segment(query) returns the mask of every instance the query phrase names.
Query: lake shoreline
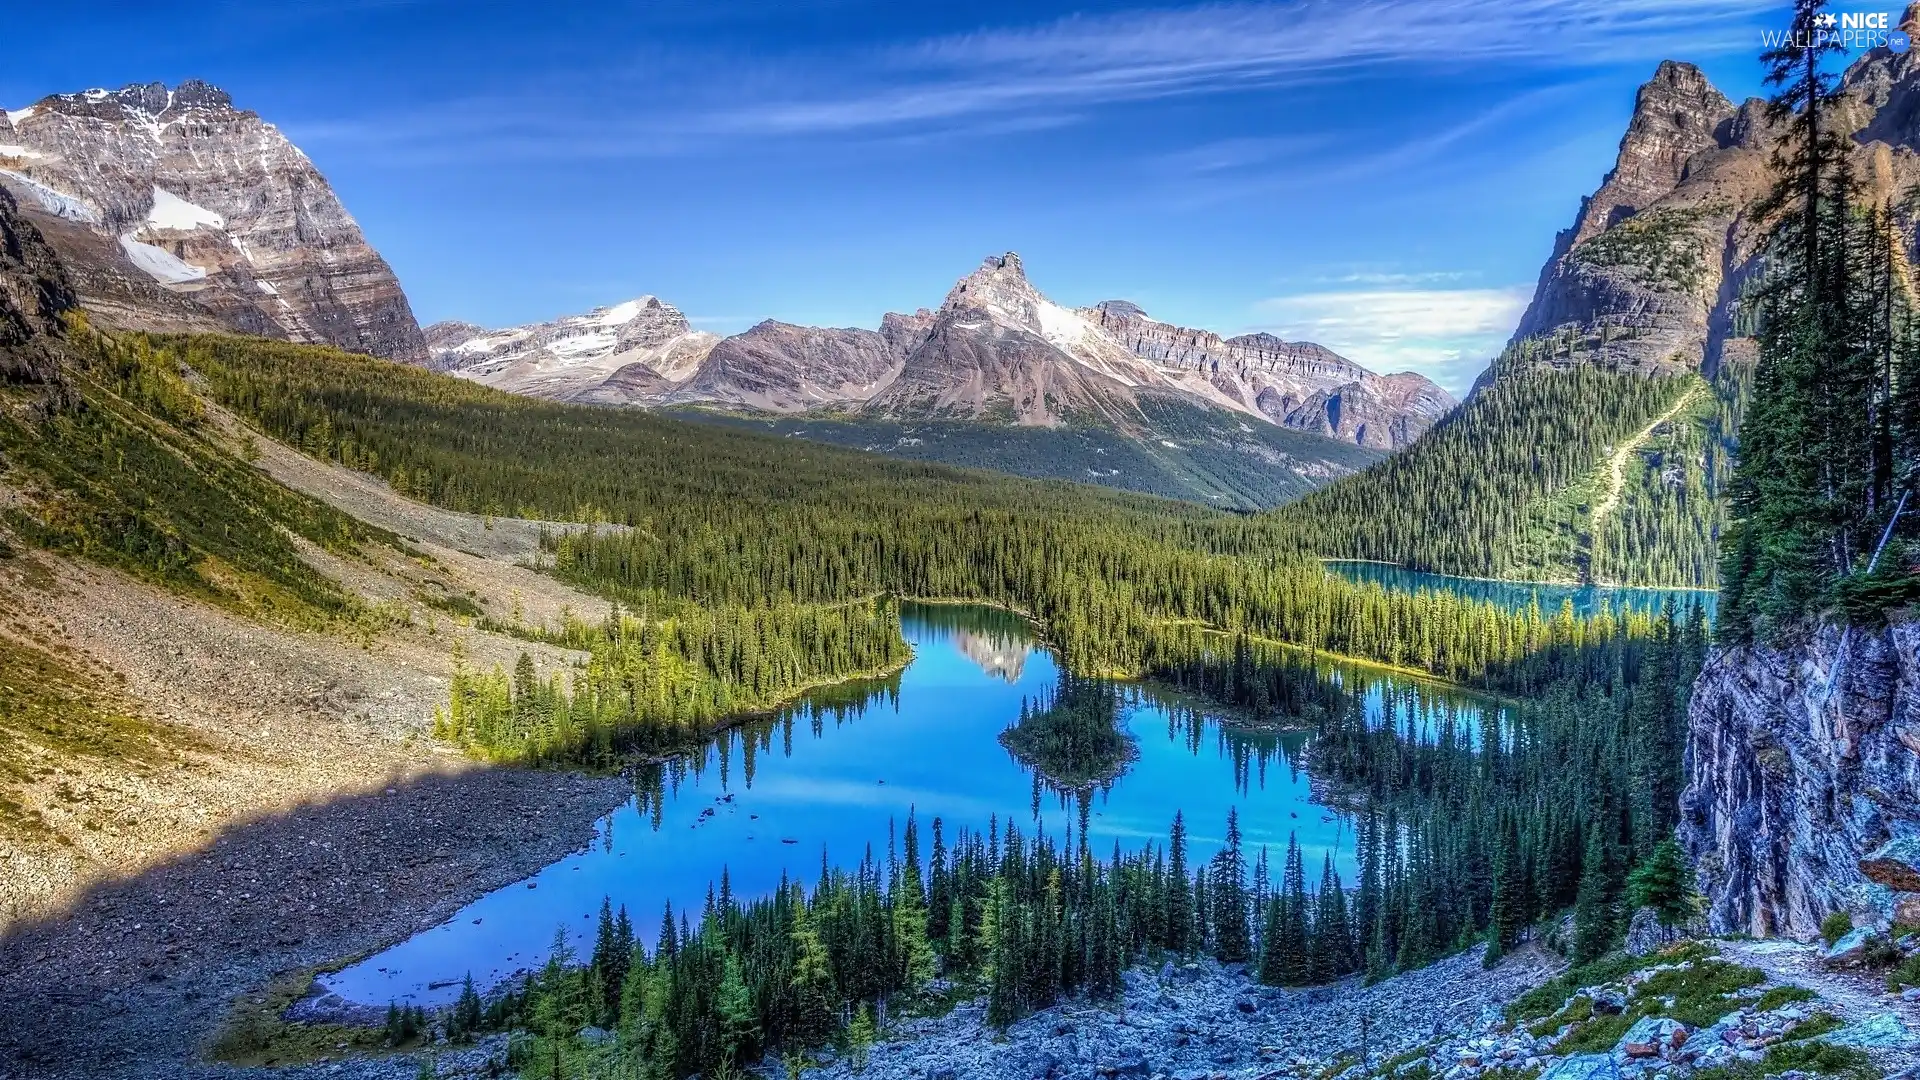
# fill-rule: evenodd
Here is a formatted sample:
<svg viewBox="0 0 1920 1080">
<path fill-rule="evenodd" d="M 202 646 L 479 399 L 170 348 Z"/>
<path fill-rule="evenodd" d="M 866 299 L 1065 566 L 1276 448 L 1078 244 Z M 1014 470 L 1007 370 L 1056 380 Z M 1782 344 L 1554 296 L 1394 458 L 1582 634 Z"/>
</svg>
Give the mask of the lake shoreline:
<svg viewBox="0 0 1920 1080">
<path fill-rule="evenodd" d="M 1693 592 L 1717 595 L 1720 590 L 1716 587 L 1677 585 L 1633 585 L 1616 583 L 1495 578 L 1420 569 L 1385 560 L 1350 558 L 1315 557 L 1321 565 L 1340 564 L 1380 566 L 1412 573 L 1472 582 L 1519 587 L 1538 587 L 1616 591 Z M 1357 584 L 1363 583 L 1346 578 Z"/>
</svg>

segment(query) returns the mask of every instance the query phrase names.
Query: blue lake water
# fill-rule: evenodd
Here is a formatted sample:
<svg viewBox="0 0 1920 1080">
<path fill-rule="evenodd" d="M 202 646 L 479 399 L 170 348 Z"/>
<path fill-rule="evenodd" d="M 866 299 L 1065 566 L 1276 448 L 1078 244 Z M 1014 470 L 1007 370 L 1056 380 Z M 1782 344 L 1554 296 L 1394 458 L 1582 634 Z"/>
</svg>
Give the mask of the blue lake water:
<svg viewBox="0 0 1920 1080">
<path fill-rule="evenodd" d="M 1718 593 L 1710 590 L 1683 590 L 1587 585 L 1580 586 L 1484 580 L 1424 572 L 1380 563 L 1328 560 L 1324 565 L 1331 571 L 1353 581 L 1378 584 L 1393 592 L 1444 591 L 1520 611 L 1537 602 L 1542 613 L 1550 618 L 1569 600 L 1578 616 L 1595 614 L 1604 608 L 1617 613 L 1630 610 L 1657 614 L 1670 599 L 1682 613 L 1689 604 L 1700 603 L 1710 621 L 1715 614 Z"/>
<path fill-rule="evenodd" d="M 908 606 L 902 626 L 916 653 L 909 667 L 890 680 L 832 688 L 766 720 L 719 735 L 699 753 L 637 784 L 636 798 L 598 823 L 594 843 L 526 880 L 480 898 L 448 922 L 320 981 L 348 1001 L 449 1003 L 466 973 L 484 986 L 543 963 L 557 927 L 565 927 L 577 949 L 589 950 L 602 897 L 625 907 L 650 943 L 665 904 L 697 916 L 724 867 L 737 897 L 770 895 L 784 875 L 812 887 L 824 857 L 840 867 L 855 867 L 870 849 L 881 858 L 912 810 L 927 850 L 932 819 L 941 818 L 948 833 L 984 830 L 996 818 L 1061 839 L 1081 826 L 1082 800 L 1046 789 L 996 742 L 1027 698 L 1038 698 L 1057 683 L 1056 660 L 1017 619 L 986 609 Z M 1140 756 L 1116 782 L 1085 797 L 1086 835 L 1096 853 L 1163 844 L 1176 810 L 1185 813 L 1195 863 L 1217 852 L 1229 808 L 1238 808 L 1250 863 L 1264 844 L 1277 870 L 1290 835 L 1298 837 L 1311 878 L 1328 852 L 1347 883 L 1355 881 L 1353 823 L 1316 801 L 1299 755 L 1310 735 L 1297 731 L 1246 732 L 1135 687 L 1122 714 Z M 1362 668 L 1323 664 L 1312 670 L 1365 697 L 1376 719 L 1392 704 L 1400 721 L 1428 731 L 1449 715 L 1471 725 L 1478 702 L 1442 687 Z"/>
</svg>

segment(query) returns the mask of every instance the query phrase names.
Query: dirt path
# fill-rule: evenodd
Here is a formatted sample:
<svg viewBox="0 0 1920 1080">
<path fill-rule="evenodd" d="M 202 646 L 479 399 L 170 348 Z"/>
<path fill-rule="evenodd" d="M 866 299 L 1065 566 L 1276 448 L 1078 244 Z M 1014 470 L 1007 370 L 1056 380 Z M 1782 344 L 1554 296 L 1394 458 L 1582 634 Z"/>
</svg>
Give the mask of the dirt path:
<svg viewBox="0 0 1920 1080">
<path fill-rule="evenodd" d="M 1609 458 L 1609 486 L 1607 494 L 1594 508 L 1590 515 L 1590 528 L 1598 526 L 1616 507 L 1624 490 L 1626 466 L 1632 455 L 1639 449 L 1658 427 L 1670 421 L 1695 400 L 1705 387 L 1696 385 L 1688 390 L 1673 406 L 1650 423 L 1634 437 L 1617 449 Z"/>
<path fill-rule="evenodd" d="M 1727 940 L 1718 943 L 1721 952 L 1730 960 L 1762 970 L 1773 981 L 1799 985 L 1815 991 L 1844 1019 L 1851 1023 L 1884 1013 L 1893 1013 L 1901 1017 L 1911 1031 L 1920 1033 L 1920 1003 L 1903 1002 L 1896 996 L 1886 994 L 1883 982 L 1866 972 L 1828 971 L 1820 960 L 1821 952 L 1817 947 L 1783 939 Z"/>
</svg>

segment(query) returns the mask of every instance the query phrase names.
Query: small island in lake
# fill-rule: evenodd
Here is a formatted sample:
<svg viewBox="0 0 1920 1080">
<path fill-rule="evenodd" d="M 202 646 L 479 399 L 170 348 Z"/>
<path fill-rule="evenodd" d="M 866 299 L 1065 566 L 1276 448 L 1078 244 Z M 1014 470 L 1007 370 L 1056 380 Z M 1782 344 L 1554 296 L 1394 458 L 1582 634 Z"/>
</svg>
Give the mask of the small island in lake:
<svg viewBox="0 0 1920 1080">
<path fill-rule="evenodd" d="M 1122 695 L 1120 686 L 1108 680 L 1082 677 L 1063 672 L 1056 690 L 1038 700 L 1023 700 L 1019 719 L 1000 734 L 999 742 L 1020 762 L 1035 769 L 1048 782 L 1062 789 L 1088 789 L 1115 781 L 1138 756 L 1138 749 L 1119 724 Z"/>
</svg>

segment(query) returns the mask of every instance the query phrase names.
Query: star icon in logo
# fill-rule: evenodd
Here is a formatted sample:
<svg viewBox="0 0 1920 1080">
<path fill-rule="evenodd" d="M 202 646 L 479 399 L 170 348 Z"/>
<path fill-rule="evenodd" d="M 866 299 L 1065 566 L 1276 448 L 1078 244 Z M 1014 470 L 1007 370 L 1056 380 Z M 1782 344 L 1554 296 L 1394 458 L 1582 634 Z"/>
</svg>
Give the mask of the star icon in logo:
<svg viewBox="0 0 1920 1080">
<path fill-rule="evenodd" d="M 1835 26 L 1837 22 L 1837 16 L 1832 13 L 1822 13 L 1817 17 L 1816 22 L 1821 26 L 1831 28 Z"/>
</svg>

